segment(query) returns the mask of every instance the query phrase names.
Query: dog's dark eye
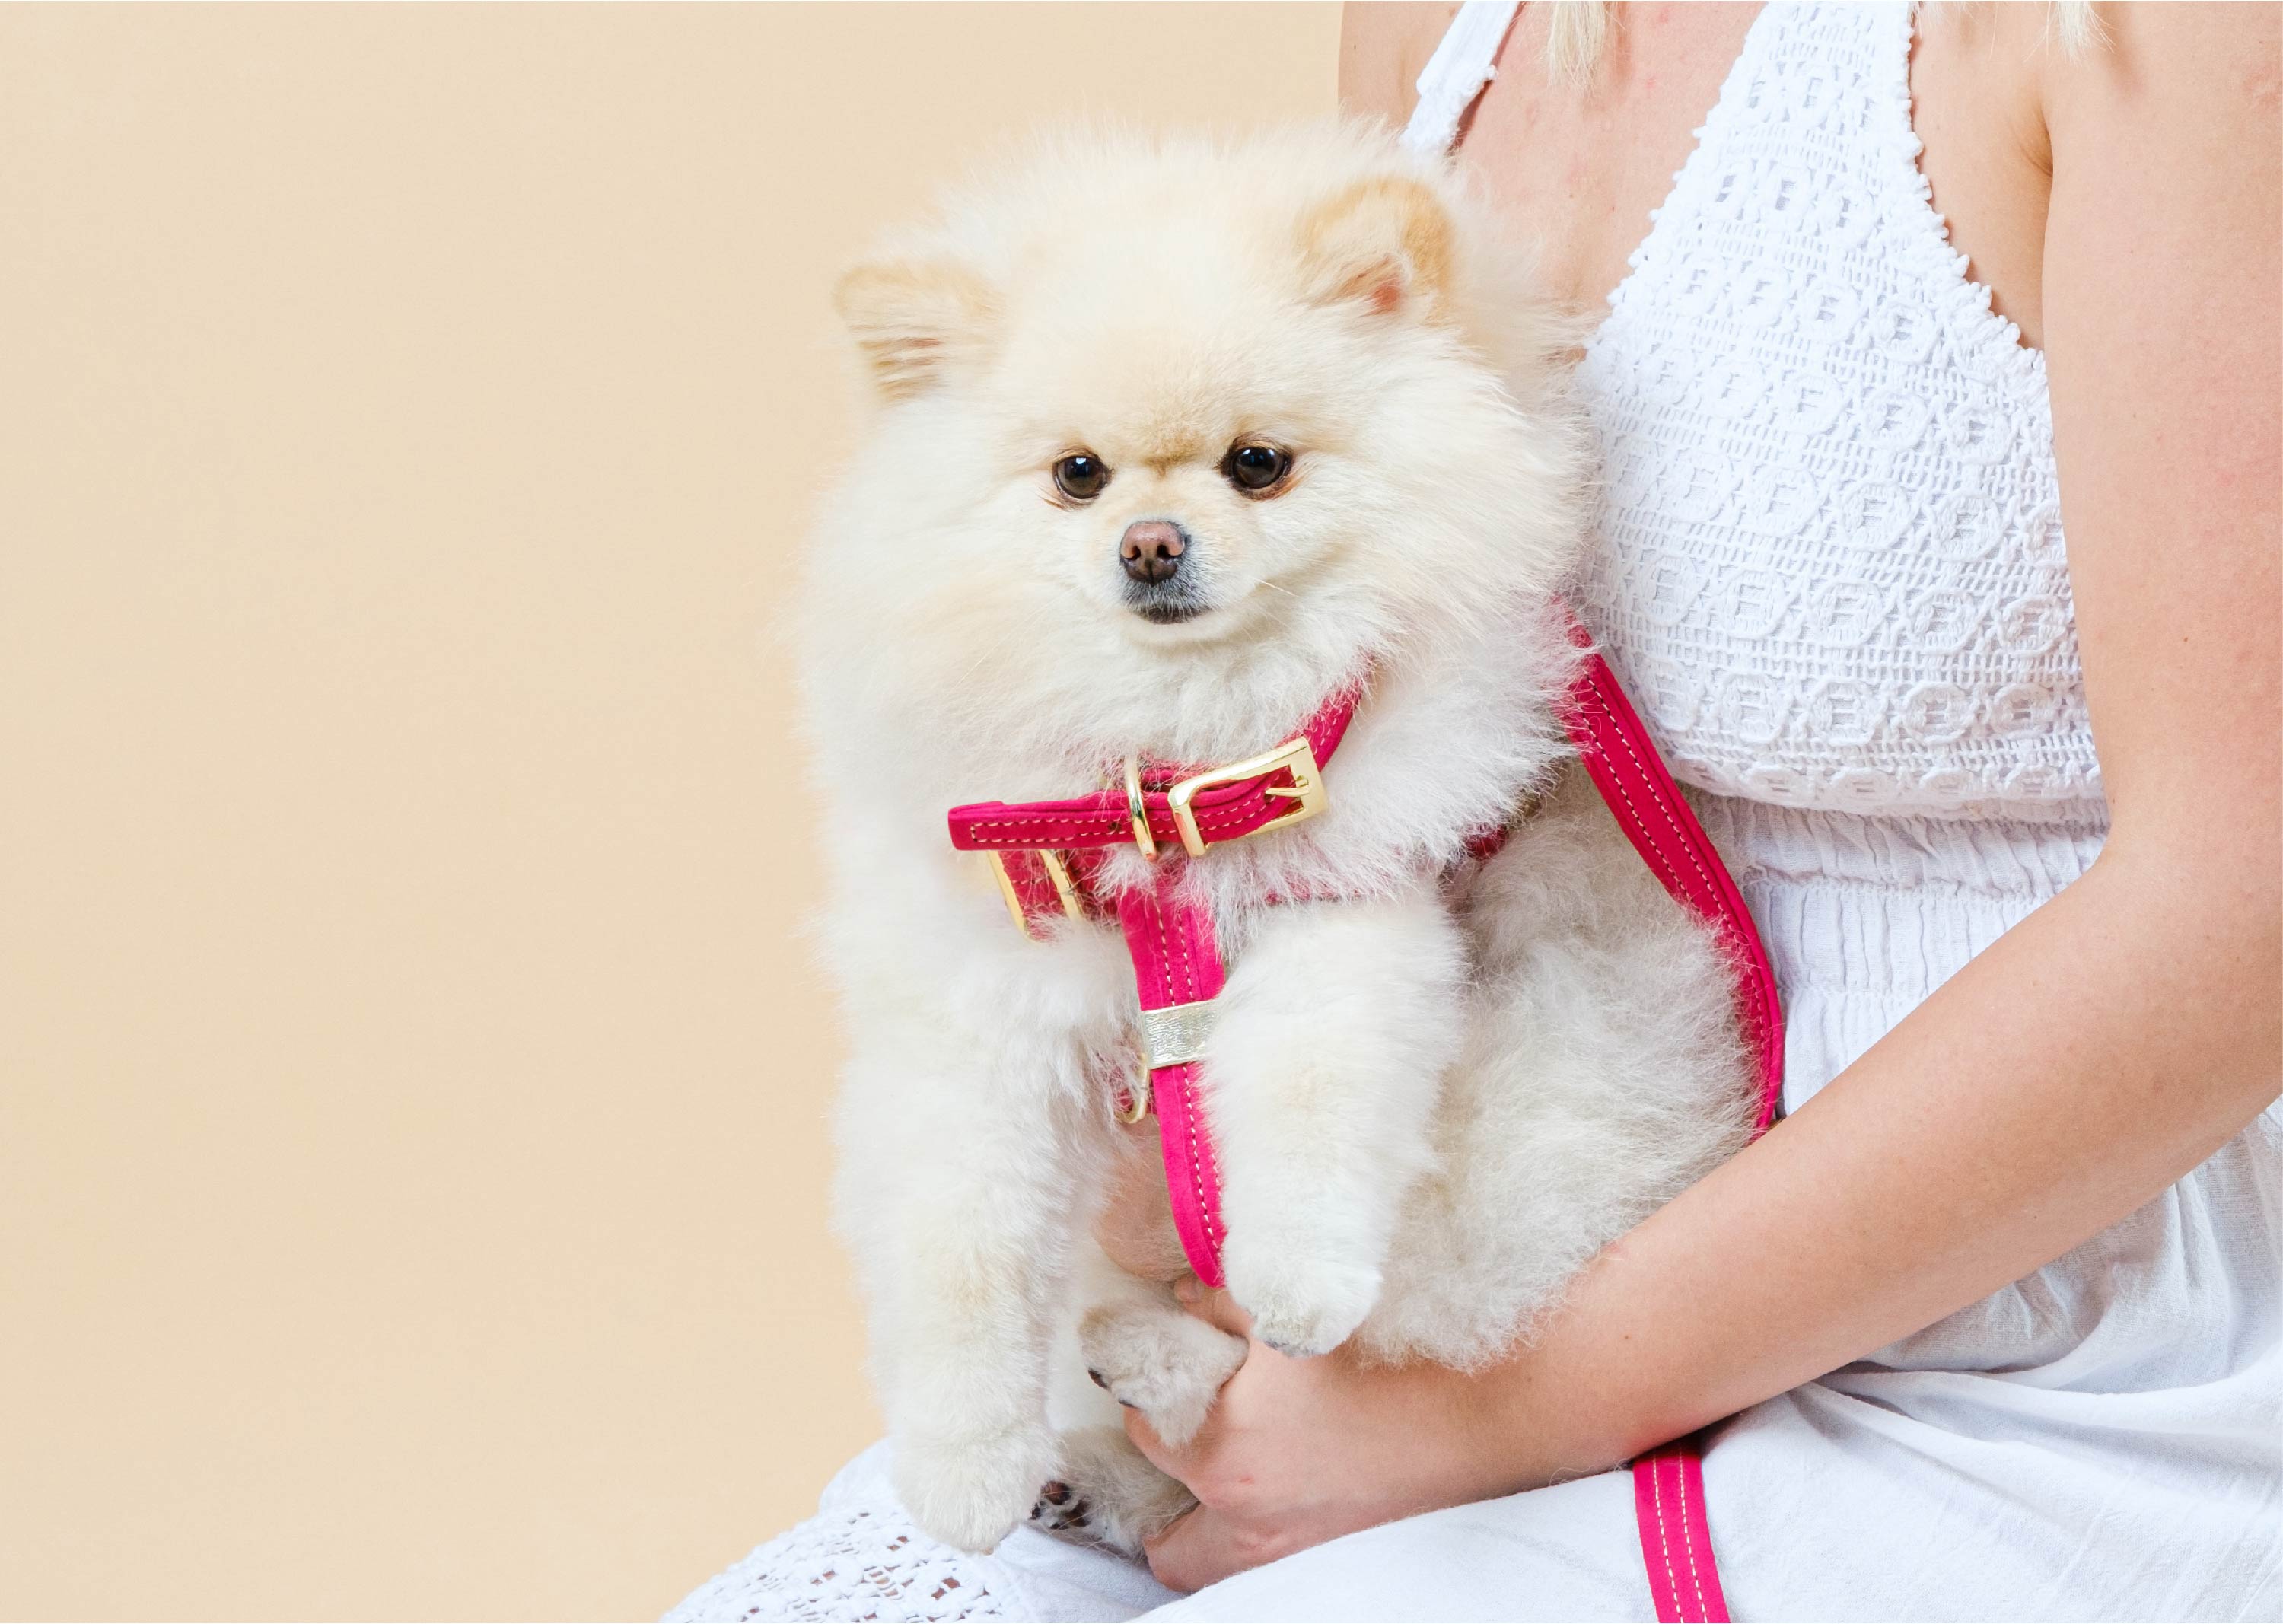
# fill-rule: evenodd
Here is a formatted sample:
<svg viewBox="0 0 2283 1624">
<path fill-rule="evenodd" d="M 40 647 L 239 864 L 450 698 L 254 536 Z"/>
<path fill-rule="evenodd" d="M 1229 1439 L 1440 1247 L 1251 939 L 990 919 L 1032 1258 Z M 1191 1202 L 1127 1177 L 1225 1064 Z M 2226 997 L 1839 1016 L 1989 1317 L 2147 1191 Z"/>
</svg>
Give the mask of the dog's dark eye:
<svg viewBox="0 0 2283 1624">
<path fill-rule="evenodd" d="M 1262 494 L 1279 485 L 1289 472 L 1293 460 L 1288 452 L 1267 445 L 1246 444 L 1232 448 L 1223 464 L 1222 473 L 1233 484 L 1248 494 Z"/>
<path fill-rule="evenodd" d="M 1109 480 L 1110 471 L 1089 453 L 1080 452 L 1063 457 L 1054 465 L 1052 472 L 1056 485 L 1064 495 L 1076 501 L 1088 501 L 1100 494 Z"/>
</svg>

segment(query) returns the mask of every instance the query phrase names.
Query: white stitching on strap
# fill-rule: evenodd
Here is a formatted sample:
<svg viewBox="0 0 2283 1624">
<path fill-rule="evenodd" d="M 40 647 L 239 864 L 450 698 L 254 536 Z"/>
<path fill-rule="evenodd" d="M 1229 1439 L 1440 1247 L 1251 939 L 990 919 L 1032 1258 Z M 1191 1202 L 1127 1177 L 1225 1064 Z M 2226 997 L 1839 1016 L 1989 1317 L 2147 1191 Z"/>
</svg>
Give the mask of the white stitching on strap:
<svg viewBox="0 0 2283 1624">
<path fill-rule="evenodd" d="M 1664 1558 L 1669 1591 L 1677 1603 L 1680 1594 L 1671 1557 L 1663 1495 L 1661 1456 L 1651 1456 L 1650 1475 L 1653 1503 L 1656 1513 L 1660 1550 Z"/>
<path fill-rule="evenodd" d="M 1661 795 L 1657 800 L 1657 808 L 1676 839 L 1683 846 L 1706 889 L 1717 896 L 1719 892 L 1694 843 L 1686 835 Z M 1610 719 L 1613 730 L 1625 747 L 1627 754 L 1645 785 L 1654 784 L 1654 777 L 1647 771 L 1627 730 L 1615 726 L 1615 714 L 1599 691 L 1599 678 L 1597 675 L 1595 699 L 1601 703 L 1603 714 Z M 1627 794 L 1627 805 L 1632 806 L 1631 796 Z"/>
<path fill-rule="evenodd" d="M 1646 823 L 1634 801 L 1621 763 L 1616 762 L 1604 746 L 1601 746 L 1597 733 L 1597 747 L 1601 747 L 1605 761 L 1609 761 L 1612 779 L 1635 825 L 1646 828 Z M 1666 860 L 1661 848 L 1651 841 L 1644 856 L 1656 869 L 1669 892 L 1679 890 L 1679 877 Z M 1590 706 L 1606 719 L 1609 714 L 1597 691 Z M 1639 762 L 1635 754 L 1634 766 L 1638 771 Z M 1632 753 L 1628 743 L 1628 754 Z"/>
<path fill-rule="evenodd" d="M 1676 1461 L 1677 1489 L 1679 1502 L 1684 1548 L 1695 1591 L 1697 1604 L 1697 1618 L 1701 1620 L 1710 1620 L 1710 1608 L 1704 1595 L 1702 1574 L 1699 1568 L 1695 1528 L 1688 1518 L 1687 1493 L 1687 1460 L 1684 1457 Z"/>
<path fill-rule="evenodd" d="M 1184 1114 L 1188 1124 L 1190 1157 L 1198 1192 L 1198 1222 L 1207 1242 L 1218 1254 L 1222 1239 L 1206 1196 L 1206 1181 L 1202 1168 L 1204 1136 L 1200 1117 L 1198 1069 L 1194 1064 L 1180 1067 L 1183 1074 L 1180 1084 Z M 1199 991 L 1198 978 L 1190 950 L 1189 933 L 1186 930 L 1179 936 L 1183 969 L 1183 992 L 1186 999 L 1196 1000 Z M 1211 929 L 1210 916 L 1204 916 L 1206 926 Z"/>
</svg>

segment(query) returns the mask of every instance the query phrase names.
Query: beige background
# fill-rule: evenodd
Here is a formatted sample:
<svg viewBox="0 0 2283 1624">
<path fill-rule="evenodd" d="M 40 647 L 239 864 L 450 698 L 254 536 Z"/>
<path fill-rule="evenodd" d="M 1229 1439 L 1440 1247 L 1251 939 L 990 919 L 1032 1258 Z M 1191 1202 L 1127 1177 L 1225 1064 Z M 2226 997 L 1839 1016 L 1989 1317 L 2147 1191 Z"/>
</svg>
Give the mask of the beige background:
<svg viewBox="0 0 2283 1624">
<path fill-rule="evenodd" d="M 843 447 L 846 419 L 826 294 L 835 264 L 994 135 L 1081 108 L 1170 122 L 1315 113 L 1334 98 L 1335 6 L 16 9 L 0 12 L 0 1612 L 13 1615 L 300 1618 L 648 1615 L 806 1509 L 831 1468 L 874 1433 L 845 1269 L 821 1222 L 830 1025 L 796 931 L 816 894 L 769 623 L 819 465 Z"/>
</svg>

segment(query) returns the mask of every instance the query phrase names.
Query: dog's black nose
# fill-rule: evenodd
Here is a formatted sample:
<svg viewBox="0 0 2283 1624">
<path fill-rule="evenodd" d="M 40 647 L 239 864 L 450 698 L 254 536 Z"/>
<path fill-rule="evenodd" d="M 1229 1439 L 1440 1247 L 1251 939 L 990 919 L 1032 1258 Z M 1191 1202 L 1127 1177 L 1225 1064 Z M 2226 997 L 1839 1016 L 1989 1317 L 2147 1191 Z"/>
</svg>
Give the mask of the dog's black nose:
<svg viewBox="0 0 2283 1624">
<path fill-rule="evenodd" d="M 1188 539 L 1179 526 L 1165 520 L 1148 520 L 1133 522 L 1124 532 L 1119 552 L 1126 574 L 1134 582 L 1153 585 L 1168 582 L 1178 573 Z"/>
</svg>

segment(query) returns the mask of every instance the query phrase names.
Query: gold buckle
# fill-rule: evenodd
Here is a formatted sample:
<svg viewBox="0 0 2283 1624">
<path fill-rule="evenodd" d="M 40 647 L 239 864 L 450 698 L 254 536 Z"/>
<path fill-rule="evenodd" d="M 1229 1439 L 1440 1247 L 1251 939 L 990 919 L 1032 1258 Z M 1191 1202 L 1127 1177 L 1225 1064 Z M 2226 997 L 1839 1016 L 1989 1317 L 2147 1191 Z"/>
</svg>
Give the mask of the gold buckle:
<svg viewBox="0 0 2283 1624">
<path fill-rule="evenodd" d="M 1303 735 L 1253 758 L 1204 772 L 1174 785 L 1168 792 L 1169 807 L 1187 853 L 1194 858 L 1204 855 L 1208 847 L 1191 806 L 1196 795 L 1204 788 L 1258 777 L 1281 769 L 1290 772 L 1292 787 L 1266 787 L 1265 795 L 1288 800 L 1293 803 L 1283 814 L 1248 833 L 1279 828 L 1313 817 L 1326 809 L 1329 800 L 1310 741 Z"/>
<path fill-rule="evenodd" d="M 1037 848 L 1032 853 L 1038 857 L 1056 894 L 1064 914 L 1072 920 L 1084 918 L 1084 905 L 1061 852 Z M 1022 899 L 1016 888 L 1000 852 L 985 852 L 997 882 L 1003 901 L 1017 927 L 1027 936 L 1032 934 Z"/>
</svg>

